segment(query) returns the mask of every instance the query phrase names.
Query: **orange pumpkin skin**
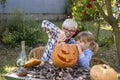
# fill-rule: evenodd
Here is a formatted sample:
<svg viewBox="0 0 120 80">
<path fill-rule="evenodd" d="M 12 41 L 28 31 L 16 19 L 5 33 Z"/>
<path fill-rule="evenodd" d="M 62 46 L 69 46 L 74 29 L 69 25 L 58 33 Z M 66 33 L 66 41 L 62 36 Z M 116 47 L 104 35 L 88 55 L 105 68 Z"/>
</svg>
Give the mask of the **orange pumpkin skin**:
<svg viewBox="0 0 120 80">
<path fill-rule="evenodd" d="M 39 65 L 41 62 L 39 59 L 31 58 L 30 60 L 25 63 L 24 67 L 30 67 Z"/>
<path fill-rule="evenodd" d="M 117 73 L 114 69 L 109 66 L 105 64 L 100 64 L 102 65 L 96 65 L 92 67 L 90 71 L 90 75 L 93 80 L 117 80 Z"/>
<path fill-rule="evenodd" d="M 72 67 L 73 66 L 76 64 L 78 57 L 78 50 L 76 45 L 74 44 L 67 44 L 57 43 L 55 47 L 54 48 L 52 55 L 52 60 L 54 65 L 60 68 Z"/>
</svg>

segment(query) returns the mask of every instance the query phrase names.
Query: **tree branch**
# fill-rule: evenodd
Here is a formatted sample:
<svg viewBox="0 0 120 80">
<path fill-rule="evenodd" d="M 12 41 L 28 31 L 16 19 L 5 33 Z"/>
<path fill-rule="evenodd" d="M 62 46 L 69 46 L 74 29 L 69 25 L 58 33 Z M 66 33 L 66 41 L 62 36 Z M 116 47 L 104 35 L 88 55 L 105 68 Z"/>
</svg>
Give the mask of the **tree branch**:
<svg viewBox="0 0 120 80">
<path fill-rule="evenodd" d="M 105 0 L 106 7 L 109 18 L 113 18 L 111 5 L 111 0 Z"/>
<path fill-rule="evenodd" d="M 93 3 L 95 4 L 98 9 L 105 20 L 108 21 L 108 17 L 105 13 L 102 8 L 99 4 L 98 2 Z"/>
</svg>

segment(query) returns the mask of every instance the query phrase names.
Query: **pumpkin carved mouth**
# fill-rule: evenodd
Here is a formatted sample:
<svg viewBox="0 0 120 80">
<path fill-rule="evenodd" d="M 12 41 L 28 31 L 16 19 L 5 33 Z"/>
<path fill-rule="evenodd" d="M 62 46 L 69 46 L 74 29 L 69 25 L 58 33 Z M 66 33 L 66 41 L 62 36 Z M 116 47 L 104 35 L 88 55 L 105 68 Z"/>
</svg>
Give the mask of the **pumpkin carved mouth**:
<svg viewBox="0 0 120 80">
<path fill-rule="evenodd" d="M 59 59 L 60 59 L 65 62 L 67 63 L 71 63 L 73 60 L 74 59 L 70 59 L 68 60 L 58 55 Z"/>
</svg>

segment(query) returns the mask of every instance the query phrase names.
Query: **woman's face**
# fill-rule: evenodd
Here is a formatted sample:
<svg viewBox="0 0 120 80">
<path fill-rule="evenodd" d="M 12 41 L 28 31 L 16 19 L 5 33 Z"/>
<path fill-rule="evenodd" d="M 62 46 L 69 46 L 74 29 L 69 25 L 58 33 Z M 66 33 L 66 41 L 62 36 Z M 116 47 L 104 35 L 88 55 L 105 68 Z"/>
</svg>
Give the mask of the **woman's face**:
<svg viewBox="0 0 120 80">
<path fill-rule="evenodd" d="M 64 32 L 67 38 L 68 39 L 69 39 L 74 35 L 76 30 L 71 29 L 69 28 L 70 29 L 64 28 L 61 29 L 64 31 Z"/>
</svg>

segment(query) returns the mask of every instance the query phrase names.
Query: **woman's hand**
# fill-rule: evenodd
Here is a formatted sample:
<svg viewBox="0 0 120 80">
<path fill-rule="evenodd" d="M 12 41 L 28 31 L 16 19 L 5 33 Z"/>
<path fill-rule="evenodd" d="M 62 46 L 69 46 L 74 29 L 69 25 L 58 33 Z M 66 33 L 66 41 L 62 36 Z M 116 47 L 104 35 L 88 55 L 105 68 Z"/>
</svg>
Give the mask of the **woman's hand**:
<svg viewBox="0 0 120 80">
<path fill-rule="evenodd" d="M 62 30 L 58 38 L 58 42 L 62 42 L 66 40 L 67 38 L 64 32 Z"/>
</svg>

